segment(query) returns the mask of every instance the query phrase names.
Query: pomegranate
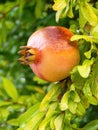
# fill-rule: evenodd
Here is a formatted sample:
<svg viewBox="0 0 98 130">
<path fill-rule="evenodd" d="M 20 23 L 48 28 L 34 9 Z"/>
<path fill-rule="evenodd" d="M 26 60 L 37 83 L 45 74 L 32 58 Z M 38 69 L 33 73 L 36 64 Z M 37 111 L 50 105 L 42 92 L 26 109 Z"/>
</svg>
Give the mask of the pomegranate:
<svg viewBox="0 0 98 130">
<path fill-rule="evenodd" d="M 21 46 L 21 50 L 22 49 L 19 53 L 23 56 L 20 59 L 21 63 L 25 64 L 29 64 L 31 68 L 36 75 L 42 79 L 46 80 L 51 82 L 58 81 L 62 80 L 69 76 L 71 71 L 75 65 L 76 66 L 79 63 L 80 57 L 78 46 L 76 41 L 72 42 L 71 43 L 70 39 L 73 35 L 73 33 L 68 29 L 64 27 L 58 26 L 50 26 L 46 27 L 37 31 L 31 35 L 28 41 L 27 46 Z"/>
</svg>

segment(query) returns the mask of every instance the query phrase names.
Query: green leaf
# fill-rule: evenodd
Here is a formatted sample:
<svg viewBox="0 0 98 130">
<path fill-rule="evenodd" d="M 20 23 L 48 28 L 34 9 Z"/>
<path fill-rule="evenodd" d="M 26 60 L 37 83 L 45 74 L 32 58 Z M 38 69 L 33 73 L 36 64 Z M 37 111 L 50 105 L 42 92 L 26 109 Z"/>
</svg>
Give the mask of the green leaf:
<svg viewBox="0 0 98 130">
<path fill-rule="evenodd" d="M 98 83 L 97 79 L 93 79 L 95 78 L 91 79 L 91 90 L 93 95 L 98 99 Z"/>
<path fill-rule="evenodd" d="M 57 115 L 55 115 L 51 117 L 50 124 L 50 128 L 53 130 L 55 129 L 54 120 L 56 119 Z"/>
<path fill-rule="evenodd" d="M 5 19 L 2 19 L 2 28 L 3 26 L 2 31 L 2 38 L 3 42 L 6 42 L 7 32 L 6 26 Z"/>
<path fill-rule="evenodd" d="M 86 65 L 81 65 L 83 66 L 79 66 L 77 67 L 80 74 L 83 78 L 87 78 L 89 76 L 91 68 L 90 70 L 90 66 Z"/>
<path fill-rule="evenodd" d="M 74 90 L 75 91 L 70 91 L 70 96 L 73 101 L 77 103 L 80 102 L 80 98 L 77 92 Z"/>
<path fill-rule="evenodd" d="M 41 121 L 42 121 L 45 114 L 45 112 L 39 112 L 35 114 L 35 116 L 30 119 L 27 123 L 23 129 L 24 130 L 37 130 Z"/>
<path fill-rule="evenodd" d="M 91 30 L 90 34 L 91 33 L 92 36 L 93 34 L 94 38 L 98 39 L 98 24 Z"/>
<path fill-rule="evenodd" d="M 19 123 L 17 119 L 10 119 L 12 120 L 8 120 L 7 123 L 13 126 L 19 126 Z"/>
<path fill-rule="evenodd" d="M 98 130 L 98 120 L 97 119 L 92 121 L 91 122 L 84 126 L 83 130 Z"/>
<path fill-rule="evenodd" d="M 48 82 L 44 80 L 43 80 L 36 76 L 34 76 L 33 79 L 33 81 L 35 81 L 39 84 L 46 84 Z"/>
<path fill-rule="evenodd" d="M 94 42 L 98 43 L 98 40 L 96 38 L 95 40 L 93 36 L 81 35 L 74 35 L 71 37 L 71 41 L 73 41 L 83 39 L 87 41 L 88 42 L 92 42 L 90 43 Z"/>
<path fill-rule="evenodd" d="M 73 8 L 72 4 L 73 4 L 71 0 L 71 3 L 69 5 L 69 9 L 67 13 L 67 16 L 71 18 L 75 17 L 74 16 L 73 12 Z M 67 6 L 68 6 L 68 5 L 67 4 Z"/>
<path fill-rule="evenodd" d="M 79 24 L 82 29 L 85 25 L 87 21 L 84 16 L 82 12 L 81 13 L 81 9 L 79 9 Z"/>
<path fill-rule="evenodd" d="M 17 118 L 17 119 L 19 123 L 19 125 L 21 125 L 28 121 L 28 119 L 29 121 L 31 117 L 34 116 L 35 112 L 36 114 L 36 109 L 37 111 L 39 107 L 39 103 L 37 104 L 36 104 L 31 107 L 24 113 Z"/>
<path fill-rule="evenodd" d="M 6 24 L 7 29 L 11 29 L 15 26 L 14 23 L 15 22 L 10 21 L 6 20 L 8 21 L 5 21 L 5 26 Z"/>
<path fill-rule="evenodd" d="M 16 88 L 12 82 L 6 78 L 3 78 L 3 87 L 8 95 L 14 100 L 17 100 L 18 96 L 18 92 Z"/>
<path fill-rule="evenodd" d="M 94 68 L 93 67 L 93 72 L 95 79 L 98 75 L 98 56 L 95 61 Z"/>
<path fill-rule="evenodd" d="M 43 99 L 40 105 L 40 111 L 45 110 L 47 110 L 49 104 L 52 100 L 54 100 L 52 101 L 57 100 L 57 96 L 58 96 L 61 90 L 60 88 L 61 88 L 59 83 L 57 84 L 51 84 L 51 89 L 50 90 Z"/>
<path fill-rule="evenodd" d="M 91 96 L 87 96 L 89 103 L 93 105 L 98 105 L 98 101 L 95 97 Z"/>
<path fill-rule="evenodd" d="M 41 0 L 37 0 L 36 3 L 35 10 L 35 14 L 36 18 L 40 18 L 42 16 L 43 10 L 45 6 L 45 1 L 43 0 L 43 3 Z"/>
<path fill-rule="evenodd" d="M 18 0 L 19 4 L 19 9 L 20 13 L 22 13 L 24 5 L 25 5 L 25 1 L 23 0 Z"/>
<path fill-rule="evenodd" d="M 94 12 L 91 5 L 90 4 L 85 2 L 81 2 L 79 6 L 79 10 L 80 9 L 83 16 L 92 26 L 96 26 L 98 23 L 98 18 Z"/>
<path fill-rule="evenodd" d="M 5 4 L 1 4 L 0 7 L 0 12 L 5 13 L 7 13 L 8 12 L 16 6 L 17 6 L 18 3 L 14 2 L 6 2 Z"/>
<path fill-rule="evenodd" d="M 12 102 L 8 101 L 4 101 L 0 102 L 0 107 L 4 106 L 8 106 L 12 104 Z"/>
<path fill-rule="evenodd" d="M 85 79 L 82 77 L 80 75 L 76 66 L 72 71 L 71 74 L 71 79 L 75 86 L 77 88 L 81 90 L 82 88 L 81 84 L 83 84 Z"/>
<path fill-rule="evenodd" d="M 94 61 L 93 57 L 91 60 L 86 60 L 82 63 L 84 64 L 82 65 L 77 66 L 77 68 L 79 72 L 79 73 L 83 78 L 87 78 L 89 76 L 91 69 L 91 65 L 92 65 Z"/>
<path fill-rule="evenodd" d="M 53 9 L 57 11 L 57 10 L 61 10 L 65 8 L 66 6 L 67 5 L 65 0 L 54 0 L 55 3 L 54 4 L 52 7 L 53 7 Z"/>
<path fill-rule="evenodd" d="M 85 113 L 85 109 L 82 103 L 80 101 L 77 105 L 77 114 L 81 116 L 83 116 Z"/>
<path fill-rule="evenodd" d="M 88 100 L 86 96 L 84 95 L 82 95 L 81 98 L 81 102 L 83 105 L 86 110 L 90 105 Z"/>
<path fill-rule="evenodd" d="M 55 120 L 54 119 L 55 130 L 63 130 L 63 119 L 64 115 L 62 114 L 58 116 L 57 116 Z"/>
<path fill-rule="evenodd" d="M 67 91 L 63 96 L 60 103 L 60 109 L 63 111 L 67 109 L 68 109 L 68 100 L 70 92 L 71 91 Z"/>
<path fill-rule="evenodd" d="M 83 93 L 87 96 L 92 96 L 92 94 L 90 86 L 90 80 L 86 80 L 85 84 L 83 88 Z"/>
<path fill-rule="evenodd" d="M 56 22 L 58 22 L 63 10 L 58 10 L 56 13 Z"/>
<path fill-rule="evenodd" d="M 50 105 L 48 109 L 48 112 L 47 112 L 45 117 L 39 126 L 39 130 L 45 130 L 47 125 L 51 120 L 52 116 L 57 112 L 55 110 L 57 106 L 57 103 L 54 103 Z"/>
<path fill-rule="evenodd" d="M 83 54 L 89 59 L 91 58 L 91 55 L 92 49 L 91 49 Z"/>
<path fill-rule="evenodd" d="M 88 100 L 89 103 L 95 105 L 97 105 L 98 104 L 98 100 L 94 97 L 93 96 L 93 92 L 95 92 L 91 90 L 92 87 L 91 86 L 92 84 L 90 83 L 94 81 L 92 80 L 93 81 L 89 81 L 92 79 L 88 79 L 88 81 L 87 79 L 83 88 L 83 92 Z M 95 88 L 94 84 L 93 85 Z M 93 89 L 95 89 L 94 87 Z"/>
<path fill-rule="evenodd" d="M 68 124 L 65 122 L 64 126 L 64 130 L 73 130 L 70 124 Z"/>
<path fill-rule="evenodd" d="M 77 106 L 77 102 L 76 104 L 72 99 L 69 98 L 68 103 L 68 107 L 70 111 L 74 114 L 76 113 Z"/>
<path fill-rule="evenodd" d="M 7 121 L 7 119 L 10 114 L 10 111 L 9 113 L 8 108 L 0 108 L 0 122 L 1 122 L 5 121 L 3 122 Z"/>
</svg>

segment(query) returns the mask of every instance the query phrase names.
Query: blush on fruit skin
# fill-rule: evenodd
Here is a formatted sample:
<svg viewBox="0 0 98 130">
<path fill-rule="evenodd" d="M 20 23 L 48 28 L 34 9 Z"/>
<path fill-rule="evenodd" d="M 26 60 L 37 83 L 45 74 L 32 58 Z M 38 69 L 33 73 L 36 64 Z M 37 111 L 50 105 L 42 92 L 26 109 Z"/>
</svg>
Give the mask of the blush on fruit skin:
<svg viewBox="0 0 98 130">
<path fill-rule="evenodd" d="M 73 33 L 69 30 L 66 28 L 58 26 L 49 26 L 47 27 L 46 27 L 37 31 L 31 35 L 28 41 L 27 46 L 28 47 L 33 50 L 35 49 L 36 50 L 35 54 L 31 57 L 30 63 L 29 64 L 31 68 L 36 75 L 42 79 L 47 80 L 45 81 L 53 82 L 62 80 L 69 76 L 71 71 L 73 68 L 75 66 L 79 64 L 80 56 L 78 46 L 76 41 L 72 42 L 71 43 L 70 39 L 73 35 Z M 26 54 L 27 54 L 26 52 L 24 58 L 23 56 L 23 61 L 26 61 Z M 32 58 L 34 56 L 35 56 L 33 59 Z M 25 51 L 27 51 L 26 49 Z M 29 59 L 28 57 L 27 59 Z"/>
</svg>

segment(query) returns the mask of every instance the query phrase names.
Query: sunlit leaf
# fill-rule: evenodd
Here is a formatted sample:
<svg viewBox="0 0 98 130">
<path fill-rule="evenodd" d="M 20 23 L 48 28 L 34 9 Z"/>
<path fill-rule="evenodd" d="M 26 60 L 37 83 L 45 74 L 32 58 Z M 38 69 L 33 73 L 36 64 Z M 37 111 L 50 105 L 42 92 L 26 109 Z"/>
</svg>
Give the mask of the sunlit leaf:
<svg viewBox="0 0 98 130">
<path fill-rule="evenodd" d="M 73 5 L 72 0 L 69 6 L 68 14 L 67 15 L 71 18 L 73 18 L 74 17 L 72 3 Z"/>
<path fill-rule="evenodd" d="M 87 96 L 92 96 L 92 94 L 90 86 L 90 80 L 86 80 L 86 84 L 85 82 L 83 89 L 83 93 Z"/>
<path fill-rule="evenodd" d="M 45 114 L 45 112 L 39 112 L 35 114 L 35 116 L 30 119 L 27 123 L 23 130 L 37 130 L 41 121 L 42 121 Z"/>
<path fill-rule="evenodd" d="M 68 103 L 69 93 L 71 92 L 67 91 L 63 96 L 60 103 L 60 109 L 63 111 L 67 109 L 68 109 Z"/>
<path fill-rule="evenodd" d="M 94 12 L 90 4 L 89 4 L 85 2 L 81 2 L 80 6 L 79 7 L 83 16 L 92 26 L 96 26 L 98 22 L 98 18 Z"/>
<path fill-rule="evenodd" d="M 92 50 L 91 49 L 83 54 L 89 59 L 91 58 L 91 54 Z"/>
<path fill-rule="evenodd" d="M 79 23 L 81 28 L 83 28 L 85 25 L 87 21 L 84 16 L 80 9 L 79 10 Z"/>
<path fill-rule="evenodd" d="M 61 15 L 62 14 L 62 10 L 58 10 L 56 13 L 56 22 L 58 22 Z"/>
<path fill-rule="evenodd" d="M 91 69 L 91 65 L 92 65 L 94 61 L 93 57 L 91 60 L 85 60 L 83 63 L 83 65 L 79 65 L 77 68 L 80 74 L 83 78 L 87 78 L 89 76 Z"/>
<path fill-rule="evenodd" d="M 55 97 L 57 98 L 57 96 L 60 92 L 60 84 L 51 84 L 52 88 L 51 86 L 51 89 L 46 95 L 43 99 L 40 105 L 40 110 L 46 110 L 49 104 L 52 100 L 56 100 Z"/>
<path fill-rule="evenodd" d="M 26 112 L 19 116 L 19 118 L 17 118 L 17 119 L 19 123 L 19 125 L 23 124 L 24 123 L 30 119 L 31 118 L 38 108 L 39 107 L 39 103 L 37 104 L 36 104 L 28 109 Z"/>
<path fill-rule="evenodd" d="M 94 42 L 98 43 L 98 40 L 93 37 L 94 36 L 81 35 L 74 35 L 71 37 L 71 41 L 73 41 L 83 39 L 87 41 L 88 42 L 92 42 L 90 43 Z"/>
<path fill-rule="evenodd" d="M 71 98 L 69 98 L 68 103 L 68 107 L 70 111 L 74 114 L 76 113 L 77 106 L 77 102 L 76 104 Z"/>
<path fill-rule="evenodd" d="M 75 102 L 77 103 L 80 102 L 80 98 L 77 92 L 75 91 L 71 91 L 70 94 L 71 99 Z"/>
<path fill-rule="evenodd" d="M 55 4 L 54 2 L 53 9 L 56 10 L 61 10 L 65 8 L 66 6 L 66 1 L 64 0 L 54 0 Z"/>
<path fill-rule="evenodd" d="M 94 38 L 98 39 L 98 24 L 91 30 L 90 34 L 91 33 L 92 36 L 93 34 Z"/>
<path fill-rule="evenodd" d="M 18 93 L 16 88 L 12 82 L 6 78 L 3 78 L 3 86 L 6 92 L 12 99 L 16 100 L 18 97 Z"/>
<path fill-rule="evenodd" d="M 90 70 L 90 66 L 86 65 L 81 65 L 83 66 L 78 66 L 78 70 L 80 74 L 83 78 L 87 78 L 89 76 Z"/>
<path fill-rule="evenodd" d="M 55 129 L 54 120 L 56 119 L 57 115 L 55 115 L 51 117 L 50 123 L 50 127 L 51 129 Z"/>
<path fill-rule="evenodd" d="M 41 123 L 40 122 L 39 130 L 45 130 L 47 125 L 51 120 L 52 116 L 57 112 L 55 110 L 57 106 L 57 103 L 54 103 L 50 105 L 45 117 Z"/>
<path fill-rule="evenodd" d="M 89 103 L 93 105 L 98 105 L 98 101 L 95 97 L 91 96 L 87 96 Z"/>
<path fill-rule="evenodd" d="M 7 121 L 9 122 L 7 123 L 15 126 L 20 126 L 25 125 L 27 121 L 31 119 L 38 111 L 37 108 L 38 110 L 39 104 L 35 104 L 35 105 L 31 107 L 25 112 L 18 117 L 18 118 Z"/>
<path fill-rule="evenodd" d="M 82 103 L 78 103 L 77 106 L 77 114 L 80 114 L 78 115 L 83 116 L 85 113 L 85 109 Z"/>
<path fill-rule="evenodd" d="M 55 130 L 63 130 L 63 123 L 64 117 L 63 119 L 64 115 L 62 114 L 58 116 L 57 116 L 55 120 L 54 119 Z"/>
</svg>

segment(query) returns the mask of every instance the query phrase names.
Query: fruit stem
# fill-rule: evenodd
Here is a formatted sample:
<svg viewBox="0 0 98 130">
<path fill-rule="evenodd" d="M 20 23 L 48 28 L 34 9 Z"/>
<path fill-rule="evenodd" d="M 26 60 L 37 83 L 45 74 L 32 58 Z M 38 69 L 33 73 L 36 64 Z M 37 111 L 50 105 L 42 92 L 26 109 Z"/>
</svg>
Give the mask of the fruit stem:
<svg viewBox="0 0 98 130">
<path fill-rule="evenodd" d="M 22 49 L 18 52 L 21 56 L 19 59 L 20 62 L 25 65 L 29 64 L 35 61 L 36 55 L 35 56 L 36 52 L 35 49 L 29 46 L 21 46 L 20 48 Z"/>
</svg>

